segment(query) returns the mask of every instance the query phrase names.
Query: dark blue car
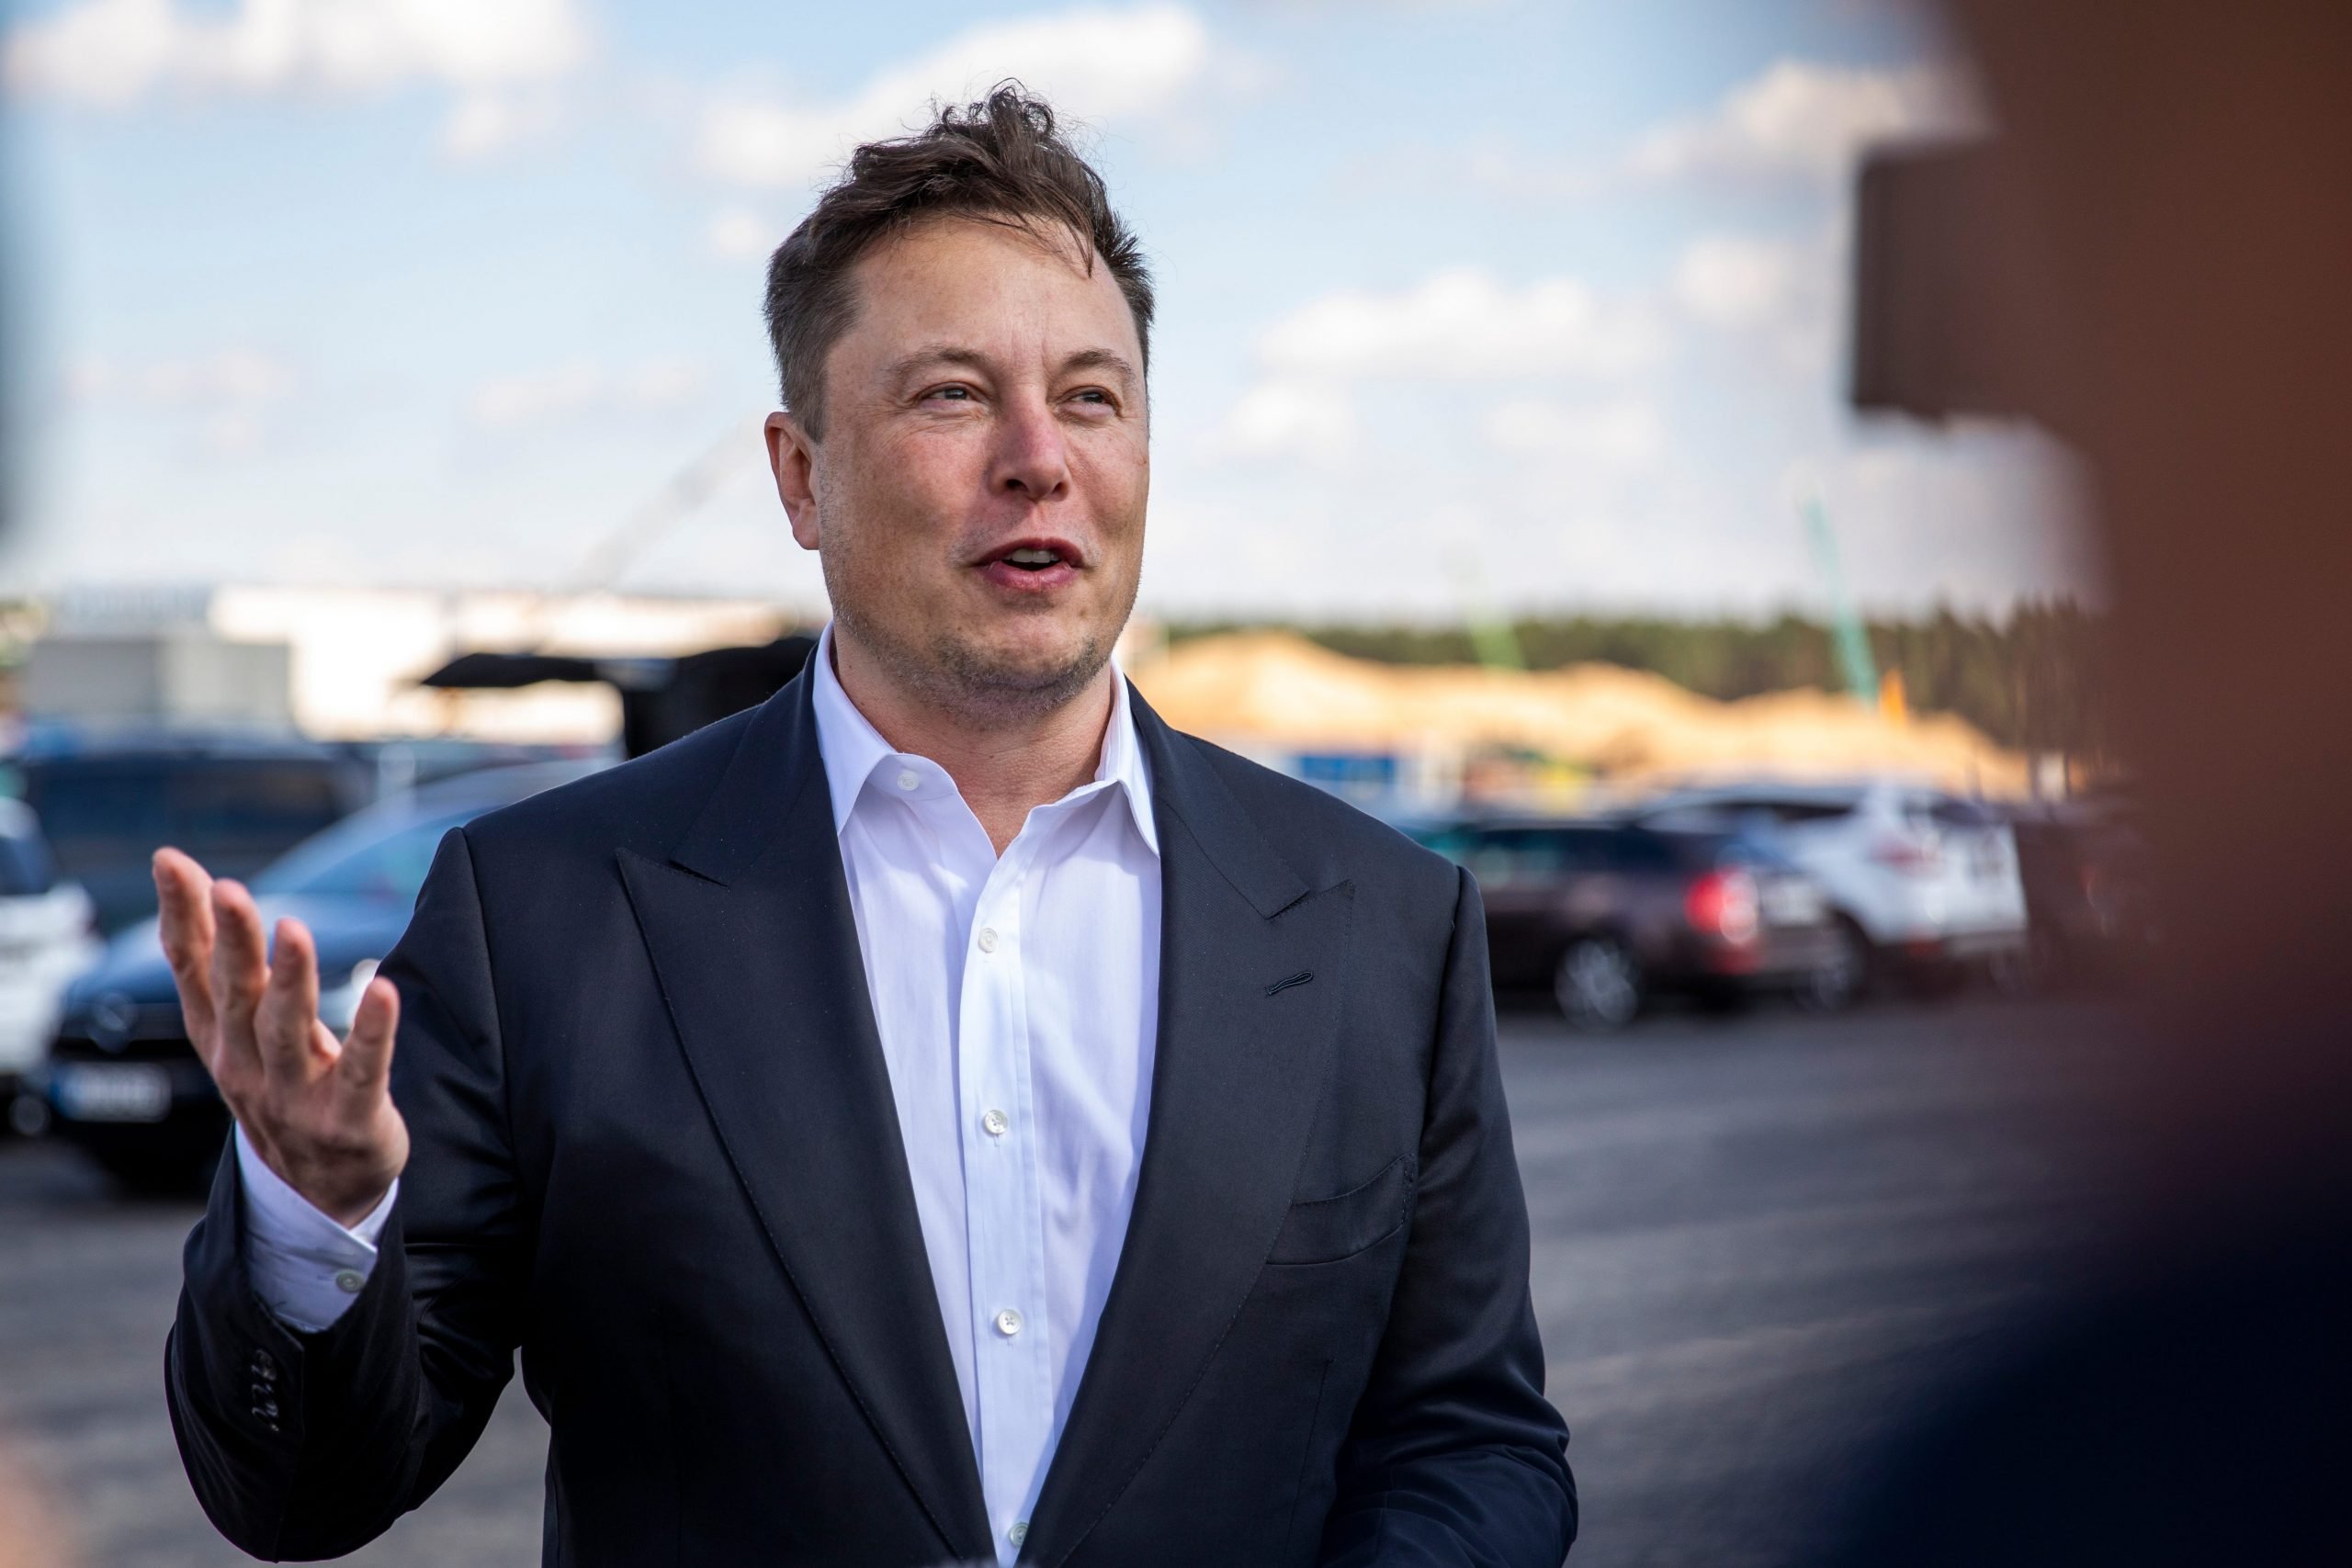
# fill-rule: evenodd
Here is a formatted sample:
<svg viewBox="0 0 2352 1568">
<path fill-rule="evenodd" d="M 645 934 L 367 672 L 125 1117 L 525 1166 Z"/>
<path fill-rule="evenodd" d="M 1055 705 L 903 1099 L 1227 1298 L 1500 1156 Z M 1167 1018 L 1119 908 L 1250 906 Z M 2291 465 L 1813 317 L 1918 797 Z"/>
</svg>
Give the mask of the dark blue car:
<svg viewBox="0 0 2352 1568">
<path fill-rule="evenodd" d="M 119 932 L 99 963 L 70 986 L 41 1081 L 57 1127 L 126 1185 L 143 1190 L 178 1190 L 203 1180 L 223 1145 L 229 1122 L 225 1109 L 189 1043 L 153 919 Z M 322 968 L 321 1016 L 340 1031 L 379 962 L 403 932 L 437 845 L 447 831 L 478 816 L 594 772 L 600 761 L 564 761 L 491 769 L 447 779 L 368 807 L 299 844 L 254 876 L 251 885 L 267 928 L 282 915 L 304 920 L 316 939 Z"/>
</svg>

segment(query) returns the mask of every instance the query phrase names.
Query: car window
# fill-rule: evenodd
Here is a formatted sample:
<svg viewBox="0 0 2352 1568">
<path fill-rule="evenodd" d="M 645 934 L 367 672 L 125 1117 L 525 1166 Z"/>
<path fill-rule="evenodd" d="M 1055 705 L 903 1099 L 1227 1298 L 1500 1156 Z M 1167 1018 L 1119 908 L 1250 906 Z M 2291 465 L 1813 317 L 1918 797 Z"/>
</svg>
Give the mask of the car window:
<svg viewBox="0 0 2352 1568">
<path fill-rule="evenodd" d="M 67 765 L 28 770 L 28 797 L 40 816 L 55 852 L 68 866 L 110 858 L 127 846 L 131 852 L 142 852 L 166 841 L 167 819 L 160 782 L 153 769 Z"/>
<path fill-rule="evenodd" d="M 1975 802 L 1951 797 L 1937 797 L 1928 803 L 1926 816 L 1939 828 L 1964 829 L 1980 829 L 1996 826 L 1999 819 L 1991 810 Z"/>
<path fill-rule="evenodd" d="M 1546 883 L 1603 868 L 1610 832 L 1600 829 L 1534 827 L 1506 827 L 1473 829 L 1464 834 L 1460 852 L 1454 856 L 1486 889 Z"/>
<path fill-rule="evenodd" d="M 1789 827 L 1833 821 L 1851 816 L 1855 808 L 1855 802 L 1816 799 L 1780 798 L 1743 803 L 1747 810 L 1768 815 L 1776 825 Z"/>
<path fill-rule="evenodd" d="M 1608 834 L 1605 842 L 1605 863 L 1609 869 L 1626 874 L 1662 872 L 1674 869 L 1675 860 L 1672 844 L 1660 834 L 1636 829 L 1627 829 Z"/>
<path fill-rule="evenodd" d="M 363 818 L 297 848 L 254 879 L 255 891 L 277 895 L 368 897 L 413 904 L 444 834 L 481 814 L 478 807 L 391 824 Z"/>
<path fill-rule="evenodd" d="M 334 823 L 349 808 L 333 773 L 324 767 L 236 762 L 209 766 L 173 775 L 167 800 L 175 835 L 213 842 L 224 855 L 247 847 L 265 854 Z"/>
<path fill-rule="evenodd" d="M 68 867 L 143 858 L 160 844 L 172 843 L 220 859 L 271 855 L 338 820 L 349 806 L 332 763 L 209 758 L 175 759 L 97 759 L 46 764 L 31 772 L 29 795 L 58 859 Z"/>
<path fill-rule="evenodd" d="M 1770 842 L 1752 837 L 1736 837 L 1723 840 L 1700 840 L 1694 844 L 1695 863 L 1713 867 L 1788 873 L 1797 870 L 1796 863 Z"/>
<path fill-rule="evenodd" d="M 33 897 L 48 893 L 55 884 L 54 868 L 43 841 L 37 837 L 0 832 L 0 897 Z"/>
</svg>

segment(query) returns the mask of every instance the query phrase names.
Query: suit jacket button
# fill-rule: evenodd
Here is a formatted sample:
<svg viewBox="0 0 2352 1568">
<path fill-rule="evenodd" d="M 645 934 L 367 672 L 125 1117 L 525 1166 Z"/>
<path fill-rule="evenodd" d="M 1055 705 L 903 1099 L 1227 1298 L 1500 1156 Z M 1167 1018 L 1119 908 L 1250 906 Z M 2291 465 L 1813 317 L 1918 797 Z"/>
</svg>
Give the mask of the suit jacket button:
<svg viewBox="0 0 2352 1568">
<path fill-rule="evenodd" d="M 275 1424 L 279 1415 L 279 1408 L 274 1400 L 264 1397 L 257 1397 L 253 1407 L 253 1416 L 266 1424 Z"/>
</svg>

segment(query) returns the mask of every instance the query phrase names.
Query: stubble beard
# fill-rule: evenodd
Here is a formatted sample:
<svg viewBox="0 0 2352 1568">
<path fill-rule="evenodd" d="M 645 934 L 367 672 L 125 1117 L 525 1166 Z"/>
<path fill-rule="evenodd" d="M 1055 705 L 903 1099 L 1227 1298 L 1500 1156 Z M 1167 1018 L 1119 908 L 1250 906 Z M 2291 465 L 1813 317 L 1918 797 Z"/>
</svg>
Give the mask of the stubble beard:
<svg viewBox="0 0 2352 1568">
<path fill-rule="evenodd" d="M 1109 662 L 1116 632 L 1088 631 L 1064 657 L 1023 660 L 1004 655 L 946 626 L 927 637 L 904 637 L 883 617 L 868 617 L 849 581 L 856 573 L 831 552 L 819 552 L 835 620 L 899 686 L 920 703 L 978 727 L 1028 721 L 1054 712 L 1081 694 Z M 1133 586 L 1112 626 L 1123 626 L 1135 599 Z"/>
</svg>

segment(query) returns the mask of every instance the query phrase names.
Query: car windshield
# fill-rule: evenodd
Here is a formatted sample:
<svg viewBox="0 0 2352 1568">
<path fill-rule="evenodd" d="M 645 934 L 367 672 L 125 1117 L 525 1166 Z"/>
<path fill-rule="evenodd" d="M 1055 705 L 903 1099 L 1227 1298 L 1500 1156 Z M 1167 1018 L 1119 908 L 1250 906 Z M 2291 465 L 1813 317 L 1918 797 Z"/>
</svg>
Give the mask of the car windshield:
<svg viewBox="0 0 2352 1568">
<path fill-rule="evenodd" d="M 447 831 L 471 819 L 486 807 L 487 803 L 426 817 L 403 817 L 388 823 L 373 813 L 344 823 L 294 849 L 254 879 L 254 891 L 265 894 L 359 897 L 413 904 L 421 889 L 440 840 Z"/>
<path fill-rule="evenodd" d="M 51 761 L 28 771 L 28 794 L 58 857 L 70 869 L 110 857 L 142 859 L 159 843 L 176 843 L 217 857 L 251 852 L 266 857 L 337 821 L 351 803 L 334 764 L 322 760 L 270 761 L 209 758 L 98 758 Z"/>
</svg>

